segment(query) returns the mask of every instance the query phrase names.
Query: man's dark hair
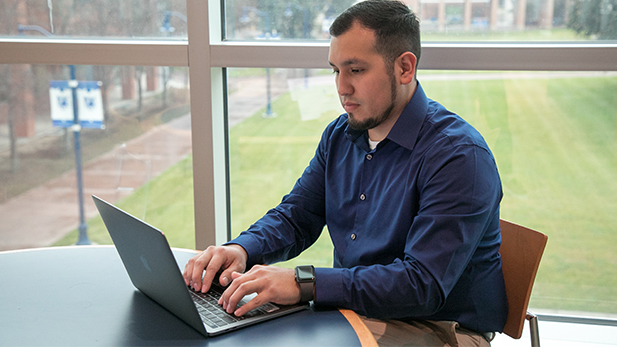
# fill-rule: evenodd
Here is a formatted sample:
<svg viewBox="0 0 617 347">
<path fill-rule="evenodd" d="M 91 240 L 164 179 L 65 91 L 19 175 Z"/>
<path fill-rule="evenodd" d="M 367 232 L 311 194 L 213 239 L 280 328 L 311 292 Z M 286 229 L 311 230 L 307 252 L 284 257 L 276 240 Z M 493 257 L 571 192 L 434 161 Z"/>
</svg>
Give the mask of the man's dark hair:
<svg viewBox="0 0 617 347">
<path fill-rule="evenodd" d="M 332 24 L 329 31 L 331 36 L 336 37 L 346 33 L 357 22 L 364 27 L 373 30 L 376 38 L 375 47 L 378 53 L 382 55 L 388 67 L 393 67 L 394 62 L 403 52 L 410 52 L 414 54 L 419 62 L 421 52 L 419 20 L 413 12 L 404 3 L 394 0 L 366 0 L 353 5 L 338 16 Z"/>
</svg>

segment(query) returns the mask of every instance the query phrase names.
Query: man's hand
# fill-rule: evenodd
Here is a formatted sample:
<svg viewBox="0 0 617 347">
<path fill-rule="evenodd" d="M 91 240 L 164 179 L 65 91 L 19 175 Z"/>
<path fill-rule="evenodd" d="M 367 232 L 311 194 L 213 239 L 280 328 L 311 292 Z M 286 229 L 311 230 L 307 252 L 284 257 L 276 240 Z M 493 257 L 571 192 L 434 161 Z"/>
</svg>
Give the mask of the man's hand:
<svg viewBox="0 0 617 347">
<path fill-rule="evenodd" d="M 271 302 L 283 305 L 291 305 L 299 302 L 301 297 L 300 288 L 295 279 L 295 273 L 293 269 L 289 269 L 272 266 L 262 266 L 256 265 L 251 270 L 244 274 L 234 272 L 231 274 L 232 282 L 220 298 L 219 302 L 228 313 L 241 316 L 254 309 L 266 303 Z M 253 293 L 258 293 L 255 297 L 247 303 L 236 309 L 237 304 L 244 296 Z"/>
<path fill-rule="evenodd" d="M 248 256 L 245 250 L 241 246 L 232 244 L 223 246 L 211 246 L 201 253 L 190 259 L 186 265 L 183 274 L 186 284 L 196 290 L 204 293 L 208 291 L 215 276 L 221 270 L 223 270 L 219 278 L 219 282 L 222 286 L 226 286 L 232 281 L 232 272 L 243 273 L 245 269 Z"/>
</svg>

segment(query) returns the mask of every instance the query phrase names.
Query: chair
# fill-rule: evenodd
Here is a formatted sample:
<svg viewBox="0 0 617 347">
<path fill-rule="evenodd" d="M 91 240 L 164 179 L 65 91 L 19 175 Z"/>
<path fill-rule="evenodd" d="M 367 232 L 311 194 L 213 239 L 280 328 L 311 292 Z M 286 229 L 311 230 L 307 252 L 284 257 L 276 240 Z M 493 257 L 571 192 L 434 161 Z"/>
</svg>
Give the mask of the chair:
<svg viewBox="0 0 617 347">
<path fill-rule="evenodd" d="M 509 311 L 503 333 L 517 340 L 521 337 L 525 320 L 529 320 L 532 347 L 540 347 L 538 324 L 536 316 L 527 311 L 529 301 L 533 285 L 542 255 L 546 245 L 548 237 L 541 233 L 507 221 L 500 220 L 502 243 L 500 249 L 503 265 L 502 265 L 508 302 Z"/>
</svg>

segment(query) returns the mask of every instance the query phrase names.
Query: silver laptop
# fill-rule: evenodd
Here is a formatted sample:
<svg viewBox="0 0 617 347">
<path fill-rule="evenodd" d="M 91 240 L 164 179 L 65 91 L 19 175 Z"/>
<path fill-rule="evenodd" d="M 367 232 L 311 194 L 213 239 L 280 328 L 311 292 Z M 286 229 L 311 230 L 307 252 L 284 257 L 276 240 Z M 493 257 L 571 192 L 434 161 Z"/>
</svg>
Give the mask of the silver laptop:
<svg viewBox="0 0 617 347">
<path fill-rule="evenodd" d="M 310 305 L 304 304 L 288 306 L 277 305 L 270 303 L 261 306 L 240 317 L 228 314 L 218 303 L 218 298 L 224 289 L 213 281 L 211 290 L 205 294 L 191 290 L 187 286 L 165 236 L 157 229 L 121 210 L 100 198 L 93 196 L 94 201 L 134 286 L 147 296 L 165 308 L 205 336 L 213 336 L 291 313 L 307 309 Z M 246 303 L 255 294 L 244 298 L 239 305 Z"/>
</svg>

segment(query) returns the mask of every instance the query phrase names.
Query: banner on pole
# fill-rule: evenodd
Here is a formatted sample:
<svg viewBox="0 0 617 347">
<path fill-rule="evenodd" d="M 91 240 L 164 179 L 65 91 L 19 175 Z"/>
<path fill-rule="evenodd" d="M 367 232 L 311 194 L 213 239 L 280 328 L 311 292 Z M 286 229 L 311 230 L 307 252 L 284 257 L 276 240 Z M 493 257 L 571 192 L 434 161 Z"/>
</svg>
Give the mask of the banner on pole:
<svg viewBox="0 0 617 347">
<path fill-rule="evenodd" d="M 82 128 L 94 128 L 105 129 L 104 117 L 102 101 L 101 82 L 93 81 L 79 81 L 76 90 L 79 123 Z M 50 81 L 50 87 L 51 117 L 53 126 L 60 127 L 72 127 L 74 123 L 73 96 L 69 81 Z"/>
<path fill-rule="evenodd" d="M 71 88 L 69 86 L 67 81 L 50 81 L 50 91 L 51 115 L 53 126 L 60 127 L 69 127 L 74 124 L 73 101 Z"/>
</svg>

